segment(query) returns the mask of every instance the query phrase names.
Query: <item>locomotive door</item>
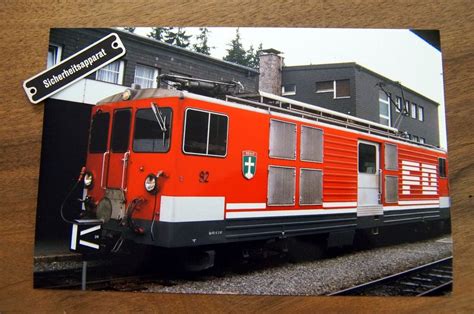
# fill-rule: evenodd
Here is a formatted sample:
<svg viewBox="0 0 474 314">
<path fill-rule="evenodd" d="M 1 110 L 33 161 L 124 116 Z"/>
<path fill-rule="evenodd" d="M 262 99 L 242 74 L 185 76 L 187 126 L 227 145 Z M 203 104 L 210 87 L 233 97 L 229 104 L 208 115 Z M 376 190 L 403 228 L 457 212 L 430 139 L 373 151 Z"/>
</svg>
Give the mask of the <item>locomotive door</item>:
<svg viewBox="0 0 474 314">
<path fill-rule="evenodd" d="M 128 161 L 130 153 L 129 149 L 130 129 L 131 119 L 131 109 L 116 109 L 113 114 L 112 131 L 110 139 L 110 148 L 107 168 L 106 183 L 106 187 L 110 189 L 115 189 L 126 190 L 126 185 Z"/>
<path fill-rule="evenodd" d="M 377 212 L 382 209 L 380 202 L 380 152 L 380 148 L 378 143 L 359 141 L 358 146 L 358 215 L 371 214 L 381 214 Z"/>
</svg>

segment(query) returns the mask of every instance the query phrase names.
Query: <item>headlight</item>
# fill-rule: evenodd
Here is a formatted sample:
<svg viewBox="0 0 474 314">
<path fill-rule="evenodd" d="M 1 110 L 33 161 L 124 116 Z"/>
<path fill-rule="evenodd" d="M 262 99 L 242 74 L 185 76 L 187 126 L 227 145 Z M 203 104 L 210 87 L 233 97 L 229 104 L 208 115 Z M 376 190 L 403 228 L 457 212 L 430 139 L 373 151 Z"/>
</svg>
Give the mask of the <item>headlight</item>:
<svg viewBox="0 0 474 314">
<path fill-rule="evenodd" d="M 93 177 L 92 173 L 88 172 L 84 174 L 84 184 L 86 188 L 91 188 L 93 183 Z"/>
<path fill-rule="evenodd" d="M 157 192 L 156 176 L 153 174 L 149 174 L 146 178 L 144 184 L 146 191 L 153 194 Z"/>
</svg>

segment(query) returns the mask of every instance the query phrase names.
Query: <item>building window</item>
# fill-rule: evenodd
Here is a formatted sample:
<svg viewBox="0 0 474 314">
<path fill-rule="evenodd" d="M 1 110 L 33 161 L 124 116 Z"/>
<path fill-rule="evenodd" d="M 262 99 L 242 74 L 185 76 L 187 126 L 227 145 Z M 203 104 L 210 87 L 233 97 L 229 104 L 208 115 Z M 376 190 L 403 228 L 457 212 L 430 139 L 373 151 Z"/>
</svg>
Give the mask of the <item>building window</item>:
<svg viewBox="0 0 474 314">
<path fill-rule="evenodd" d="M 156 79 L 158 75 L 158 69 L 151 67 L 137 64 L 135 70 L 135 72 L 134 83 L 140 85 L 141 88 L 156 88 L 157 86 L 157 81 Z"/>
<path fill-rule="evenodd" d="M 411 114 L 410 113 L 410 102 L 407 100 L 405 101 L 404 112 L 407 115 Z"/>
<path fill-rule="evenodd" d="M 335 87 L 334 99 L 335 98 L 350 98 L 350 81 L 348 80 L 336 80 L 338 81 L 334 81 Z"/>
<path fill-rule="evenodd" d="M 62 53 L 62 47 L 57 45 L 51 44 L 49 46 L 48 53 L 47 64 L 47 68 L 49 68 L 55 65 L 60 62 Z"/>
<path fill-rule="evenodd" d="M 420 143 L 425 144 L 426 143 L 426 139 L 422 137 L 420 137 Z"/>
<path fill-rule="evenodd" d="M 329 92 L 333 93 L 334 91 L 334 81 L 325 81 L 321 82 L 316 82 L 316 93 L 325 93 Z"/>
<path fill-rule="evenodd" d="M 418 106 L 418 120 L 420 121 L 424 121 L 424 108 L 420 106 Z"/>
<path fill-rule="evenodd" d="M 402 101 L 401 97 L 398 97 L 397 95 L 396 100 L 396 112 L 400 113 L 402 109 Z"/>
<path fill-rule="evenodd" d="M 417 119 L 417 105 L 415 103 L 411 103 L 411 116 L 413 119 Z"/>
<path fill-rule="evenodd" d="M 316 90 L 315 88 L 316 93 L 333 93 L 333 97 L 334 99 L 343 98 L 350 98 L 350 80 L 346 79 L 347 80 L 340 80 L 328 81 L 316 82 Z"/>
<path fill-rule="evenodd" d="M 96 72 L 96 80 L 107 82 L 115 84 L 122 84 L 123 78 L 123 74 L 124 62 L 122 61 L 115 61 L 103 67 Z"/>
<path fill-rule="evenodd" d="M 383 91 L 379 91 L 379 113 L 380 123 L 389 126 L 391 125 L 390 118 L 390 97 Z"/>
<path fill-rule="evenodd" d="M 183 151 L 186 153 L 202 155 L 225 157 L 227 153 L 227 140 L 228 120 L 228 116 L 193 109 L 189 109 L 186 111 L 185 122 L 185 128 L 183 144 Z"/>
<path fill-rule="evenodd" d="M 295 95 L 296 93 L 296 85 L 294 84 L 286 84 L 282 86 L 282 95 Z"/>
</svg>

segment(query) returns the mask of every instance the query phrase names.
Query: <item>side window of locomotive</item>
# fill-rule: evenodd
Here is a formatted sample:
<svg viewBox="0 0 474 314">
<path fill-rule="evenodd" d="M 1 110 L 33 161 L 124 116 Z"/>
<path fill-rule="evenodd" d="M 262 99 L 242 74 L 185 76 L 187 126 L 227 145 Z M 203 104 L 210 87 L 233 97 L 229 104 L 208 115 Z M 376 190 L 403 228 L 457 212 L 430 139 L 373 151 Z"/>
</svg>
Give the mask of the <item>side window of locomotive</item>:
<svg viewBox="0 0 474 314">
<path fill-rule="evenodd" d="M 362 143 L 359 143 L 358 153 L 359 155 L 359 163 L 358 167 L 359 169 L 359 173 L 374 174 L 376 173 L 376 147 L 373 145 L 366 144 Z"/>
<path fill-rule="evenodd" d="M 92 122 L 90 134 L 89 149 L 89 153 L 103 153 L 107 150 L 108 132 L 109 130 L 110 114 L 108 113 L 99 112 L 94 115 Z"/>
<path fill-rule="evenodd" d="M 115 111 L 114 116 L 112 129 L 111 144 L 111 151 L 118 153 L 125 153 L 128 149 L 130 129 L 131 111 L 128 109 Z"/>
<path fill-rule="evenodd" d="M 301 126 L 301 134 L 300 155 L 301 161 L 322 162 L 323 160 L 323 130 L 315 128 L 306 126 Z"/>
<path fill-rule="evenodd" d="M 274 158 L 289 159 L 293 160 L 296 159 L 296 124 L 292 123 L 285 122 L 277 120 L 270 120 L 270 131 L 269 156 Z"/>
<path fill-rule="evenodd" d="M 207 112 L 190 109 L 186 110 L 186 118 L 183 145 L 183 150 L 185 153 L 215 156 L 226 156 L 227 150 L 228 116 Z"/>
<path fill-rule="evenodd" d="M 446 159 L 442 158 L 439 158 L 438 161 L 438 168 L 439 176 L 443 178 L 447 177 L 446 176 Z"/>
<path fill-rule="evenodd" d="M 153 109 L 143 109 L 137 110 L 135 121 L 135 127 L 133 143 L 133 152 L 168 152 L 170 144 L 172 111 L 171 108 L 159 108 L 159 109 L 164 122 L 164 127 L 158 122 L 156 117 L 152 110 Z"/>
</svg>

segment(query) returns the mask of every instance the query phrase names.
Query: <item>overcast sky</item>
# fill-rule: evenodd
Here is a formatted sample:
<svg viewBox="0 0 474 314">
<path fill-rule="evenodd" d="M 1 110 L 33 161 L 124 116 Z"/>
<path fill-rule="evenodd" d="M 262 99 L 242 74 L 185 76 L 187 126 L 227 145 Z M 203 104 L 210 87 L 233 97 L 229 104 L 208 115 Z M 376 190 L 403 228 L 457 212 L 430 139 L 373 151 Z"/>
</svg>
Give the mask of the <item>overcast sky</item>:
<svg viewBox="0 0 474 314">
<path fill-rule="evenodd" d="M 355 62 L 392 80 L 399 81 L 405 86 L 410 88 L 441 104 L 440 111 L 440 145 L 446 149 L 446 136 L 442 64 L 441 53 L 417 36 L 407 30 L 355 29 L 324 29 L 302 28 L 240 28 L 241 41 L 246 50 L 252 45 L 256 49 L 261 42 L 264 49 L 273 48 L 283 52 L 285 65 L 290 66 L 294 65 L 317 64 L 347 62 Z M 221 58 L 227 53 L 228 45 L 235 36 L 236 27 L 211 27 L 209 35 L 209 46 L 216 47 L 211 50 L 211 56 Z M 150 28 L 137 28 L 135 32 L 141 35 L 145 35 L 150 32 Z M 199 33 L 198 28 L 185 28 L 189 34 L 195 35 Z"/>
</svg>

